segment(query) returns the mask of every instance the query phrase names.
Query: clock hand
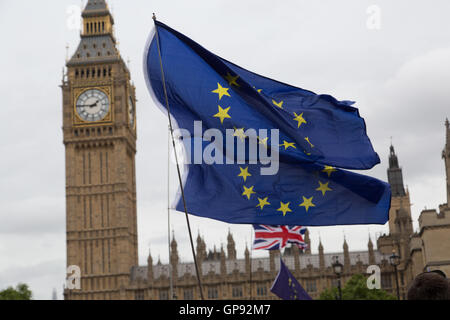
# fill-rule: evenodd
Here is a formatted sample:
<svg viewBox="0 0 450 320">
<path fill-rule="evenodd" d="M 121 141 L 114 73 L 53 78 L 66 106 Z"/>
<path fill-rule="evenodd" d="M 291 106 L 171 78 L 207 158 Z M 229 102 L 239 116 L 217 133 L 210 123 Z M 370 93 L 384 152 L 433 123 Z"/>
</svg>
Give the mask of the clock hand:
<svg viewBox="0 0 450 320">
<path fill-rule="evenodd" d="M 92 108 L 98 104 L 99 100 L 98 99 L 95 103 L 88 106 L 90 108 Z"/>
</svg>

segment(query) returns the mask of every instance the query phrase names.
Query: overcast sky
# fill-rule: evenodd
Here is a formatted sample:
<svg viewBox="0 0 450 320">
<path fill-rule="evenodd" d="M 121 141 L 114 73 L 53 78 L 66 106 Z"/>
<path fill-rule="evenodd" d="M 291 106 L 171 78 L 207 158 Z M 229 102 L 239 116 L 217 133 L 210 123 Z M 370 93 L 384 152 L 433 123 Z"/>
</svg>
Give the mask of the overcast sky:
<svg viewBox="0 0 450 320">
<path fill-rule="evenodd" d="M 440 156 L 445 143 L 444 119 L 450 115 L 449 93 L 450 73 L 450 3 L 446 0 L 425 1 L 371 1 L 357 0 L 335 1 L 221 1 L 109 0 L 116 23 L 116 35 L 120 42 L 119 48 L 125 60 L 131 59 L 130 70 L 137 89 L 138 152 L 136 158 L 138 209 L 139 263 L 144 265 L 150 247 L 155 263 L 159 257 L 163 263 L 168 261 L 167 234 L 167 118 L 156 108 L 147 91 L 142 70 L 143 49 L 152 25 L 151 14 L 155 12 L 159 20 L 178 30 L 220 56 L 254 72 L 319 93 L 330 94 L 341 100 L 354 100 L 366 122 L 369 136 L 382 163 L 365 173 L 386 181 L 387 160 L 391 136 L 403 170 L 404 180 L 410 190 L 414 228 L 418 228 L 417 217 L 424 208 L 435 208 L 446 201 L 444 162 Z M 62 141 L 62 111 L 60 83 L 68 44 L 71 55 L 79 42 L 79 31 L 74 28 L 74 9 L 83 2 L 75 0 L 60 0 L 22 1 L 0 0 L 1 73 L 0 84 L 1 101 L 0 156 L 0 289 L 21 282 L 29 283 L 37 299 L 50 299 L 54 287 L 60 299 L 65 276 L 65 191 L 64 148 Z M 369 233 L 374 237 L 381 232 L 387 232 L 387 225 L 310 228 L 313 252 L 317 252 L 318 241 L 320 236 L 326 252 L 342 251 L 344 233 L 351 250 L 366 250 Z M 226 244 L 227 233 L 230 228 L 237 244 L 238 257 L 242 257 L 246 243 L 250 245 L 251 227 L 232 225 L 192 216 L 191 223 L 195 239 L 199 230 L 209 248 Z M 173 212 L 171 219 L 182 261 L 192 261 L 184 215 Z M 176 188 L 175 170 L 172 165 L 171 198 Z M 254 252 L 253 256 L 266 256 L 265 252 Z"/>
</svg>

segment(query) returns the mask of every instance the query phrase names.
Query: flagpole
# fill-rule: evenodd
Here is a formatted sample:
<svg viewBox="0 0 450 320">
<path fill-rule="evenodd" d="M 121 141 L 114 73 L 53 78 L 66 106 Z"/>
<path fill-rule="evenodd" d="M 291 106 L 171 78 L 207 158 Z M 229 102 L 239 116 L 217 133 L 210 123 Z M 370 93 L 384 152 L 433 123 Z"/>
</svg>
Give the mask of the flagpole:
<svg viewBox="0 0 450 320">
<path fill-rule="evenodd" d="M 188 214 L 187 209 L 183 186 L 181 173 L 176 150 L 171 116 L 166 85 L 163 67 L 162 61 L 160 44 L 159 39 L 158 28 L 156 24 L 156 16 L 153 12 L 153 18 L 155 25 L 155 36 L 156 36 L 158 52 L 164 92 L 165 98 L 166 106 L 168 113 L 169 126 L 172 143 L 176 164 L 177 172 L 181 193 L 187 225 L 190 241 L 196 272 L 197 278 L 200 294 L 201 299 L 204 300 L 200 276 L 194 247 Z"/>
<path fill-rule="evenodd" d="M 169 277 L 170 289 L 169 296 L 169 300 L 173 300 L 173 271 L 171 263 L 171 245 L 170 240 L 171 242 L 170 233 L 170 127 L 168 127 L 168 147 L 167 152 L 168 150 L 167 157 L 167 215 L 168 223 L 168 242 L 169 264 L 169 273 L 170 271 Z"/>
<path fill-rule="evenodd" d="M 253 225 L 251 228 L 250 246 L 250 273 L 249 277 L 250 289 L 250 300 L 252 300 L 252 262 L 253 244 Z"/>
</svg>

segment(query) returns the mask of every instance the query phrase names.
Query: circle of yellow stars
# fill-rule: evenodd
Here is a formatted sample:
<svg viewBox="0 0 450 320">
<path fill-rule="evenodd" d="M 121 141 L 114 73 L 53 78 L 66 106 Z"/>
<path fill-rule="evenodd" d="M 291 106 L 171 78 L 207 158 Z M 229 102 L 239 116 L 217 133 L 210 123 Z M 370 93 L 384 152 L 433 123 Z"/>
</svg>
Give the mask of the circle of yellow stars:
<svg viewBox="0 0 450 320">
<path fill-rule="evenodd" d="M 228 73 L 224 77 L 230 88 L 223 86 L 217 81 L 217 88 L 210 92 L 217 94 L 220 102 L 224 96 L 231 97 L 229 91 L 232 86 L 240 87 L 238 82 L 239 76 Z M 240 172 L 237 176 L 242 178 L 244 182 L 242 196 L 247 198 L 247 200 L 251 200 L 253 195 L 258 193 L 254 189 L 254 185 L 246 187 L 247 179 L 252 176 L 248 171 L 248 166 L 246 167 L 239 167 Z M 223 107 L 218 104 L 218 112 L 212 116 L 218 118 L 223 126 L 225 119 L 231 119 L 230 111 L 231 107 Z M 314 200 L 314 196 L 307 197 L 302 195 L 298 206 L 304 208 L 306 214 L 312 208 L 316 207 Z M 293 211 L 290 206 L 292 202 L 285 202 L 280 201 L 279 208 L 275 209 L 285 216 Z M 321 192 L 323 198 L 327 193 L 333 190 L 329 185 L 329 181 L 326 182 L 318 181 L 319 186 L 314 190 Z M 268 195 L 265 197 L 256 197 L 258 201 L 256 207 L 263 211 L 266 206 L 271 206 Z M 304 116 L 304 112 L 298 114 L 293 112 L 294 117 L 293 120 L 297 122 L 297 129 L 303 125 L 308 123 Z M 234 127 L 234 135 L 242 141 L 247 137 L 243 128 L 238 128 Z M 293 149 L 297 149 L 295 143 L 283 140 L 283 143 L 279 145 L 281 149 L 284 146 L 284 150 Z M 321 172 L 326 173 L 329 179 L 333 172 L 337 171 L 333 166 L 325 166 Z M 283 106 L 284 102 L 283 100 L 278 101 L 272 98 L 272 104 L 276 107 L 284 110 Z M 267 147 L 268 137 L 263 138 L 257 137 L 261 145 Z M 303 138 L 310 147 L 314 149 L 314 144 L 311 142 L 309 137 Z M 262 94 L 262 89 L 258 89 L 253 87 L 258 93 Z M 303 150 L 304 153 L 308 156 L 312 154 Z"/>
</svg>

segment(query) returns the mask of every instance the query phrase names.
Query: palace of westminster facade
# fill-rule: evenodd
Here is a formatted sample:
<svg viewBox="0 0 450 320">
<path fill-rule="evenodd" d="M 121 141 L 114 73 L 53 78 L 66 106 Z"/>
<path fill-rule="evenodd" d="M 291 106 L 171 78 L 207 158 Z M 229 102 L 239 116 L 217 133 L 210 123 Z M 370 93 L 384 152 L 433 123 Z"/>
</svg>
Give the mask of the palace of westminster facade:
<svg viewBox="0 0 450 320">
<path fill-rule="evenodd" d="M 82 14 L 83 29 L 79 46 L 66 65 L 67 71 L 62 83 L 63 121 L 64 142 L 66 153 L 66 219 L 67 265 L 78 265 L 81 270 L 81 289 L 64 290 L 65 299 L 174 299 L 200 299 L 194 264 L 179 261 L 176 239 L 172 238 L 170 264 L 154 263 L 150 254 L 147 266 L 138 266 L 138 257 L 135 166 L 136 136 L 135 88 L 131 81 L 130 73 L 117 48 L 113 30 L 114 20 L 104 0 L 89 0 Z M 401 297 L 405 296 L 407 286 L 414 277 L 425 270 L 440 269 L 450 276 L 450 129 L 448 119 L 445 124 L 446 132 L 446 143 L 442 156 L 445 162 L 447 187 L 447 203 L 439 206 L 439 210 L 423 210 L 419 218 L 419 232 L 413 231 L 408 190 L 404 188 L 402 173 L 394 148 L 390 148 L 388 179 L 392 189 L 392 198 L 389 223 L 389 234 L 376 238 L 376 248 L 369 237 L 366 251 L 350 251 L 345 239 L 341 253 L 325 253 L 322 244 L 318 244 L 318 254 L 311 254 L 309 234 L 304 237 L 309 247 L 303 251 L 294 246 L 284 250 L 283 259 L 296 278 L 313 298 L 317 298 L 323 290 L 336 285 L 336 276 L 331 265 L 336 256 L 344 267 L 342 278 L 343 283 L 356 273 L 365 274 L 368 266 L 376 264 L 381 268 L 381 287 L 394 294 L 396 285 L 394 269 L 388 261 L 393 250 L 402 258 L 398 267 L 398 279 Z M 270 251 L 268 257 L 251 259 L 247 247 L 244 259 L 237 259 L 234 237 L 229 232 L 226 249 L 207 251 L 205 241 L 198 235 L 196 250 L 205 299 L 277 299 L 269 290 L 279 269 L 278 251 Z M 170 287 L 169 270 L 172 271 L 173 296 L 169 297 Z"/>
</svg>

